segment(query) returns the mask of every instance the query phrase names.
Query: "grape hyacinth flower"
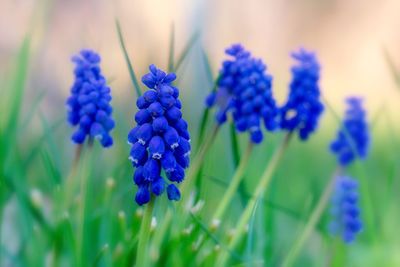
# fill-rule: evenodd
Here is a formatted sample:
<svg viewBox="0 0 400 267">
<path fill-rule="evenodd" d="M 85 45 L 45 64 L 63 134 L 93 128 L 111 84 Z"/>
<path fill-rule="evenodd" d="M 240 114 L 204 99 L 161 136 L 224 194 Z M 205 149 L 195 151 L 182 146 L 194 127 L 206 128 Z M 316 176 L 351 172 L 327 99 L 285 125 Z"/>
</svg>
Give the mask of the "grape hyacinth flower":
<svg viewBox="0 0 400 267">
<path fill-rule="evenodd" d="M 338 162 L 341 166 L 346 166 L 353 162 L 357 157 L 363 159 L 368 155 L 369 141 L 370 141 L 368 125 L 366 121 L 366 113 L 362 106 L 362 98 L 352 97 L 347 99 L 348 108 L 345 114 L 343 124 L 337 135 L 337 138 L 331 144 L 330 149 L 337 156 Z"/>
<path fill-rule="evenodd" d="M 248 131 L 252 142 L 257 144 L 262 142 L 263 138 L 261 127 L 262 121 L 268 131 L 274 130 L 278 125 L 277 120 L 278 110 L 272 95 L 272 76 L 266 73 L 266 66 L 261 59 L 253 58 L 249 52 L 245 50 L 241 44 L 236 44 L 225 50 L 227 55 L 231 57 L 223 62 L 217 85 L 217 90 L 211 93 L 206 99 L 206 106 L 209 107 L 217 106 L 216 121 L 220 125 L 226 122 L 228 113 L 232 114 L 235 126 L 238 132 L 243 132 Z"/>
<path fill-rule="evenodd" d="M 172 83 L 177 77 L 173 72 L 168 74 L 152 65 L 149 66 L 150 72 L 142 77 L 142 81 L 149 89 L 141 96 L 137 100 L 136 104 L 139 109 L 135 116 L 135 120 L 137 124 L 130 132 L 128 136 L 128 143 L 132 145 L 129 158 L 136 169 L 133 177 L 134 183 L 138 186 L 138 190 L 135 199 L 140 206 L 149 202 L 151 193 L 159 197 L 164 192 L 166 187 L 168 199 L 176 201 L 180 199 L 180 191 L 174 183 L 179 183 L 183 181 L 185 176 L 185 170 L 189 165 L 189 157 L 191 149 L 187 122 L 182 118 L 181 107 L 181 103 L 178 98 L 179 94 L 179 89 L 173 86 Z M 160 174 L 163 169 L 170 183 L 168 184 Z"/>
<path fill-rule="evenodd" d="M 341 235 L 344 242 L 346 243 L 350 243 L 354 240 L 356 236 L 362 229 L 362 223 L 360 217 L 360 211 L 358 205 L 358 182 L 350 177 L 341 176 L 337 177 L 336 186 L 334 194 L 332 198 L 332 205 L 331 212 L 333 219 L 330 224 L 330 230 L 332 234 L 337 235 Z"/>
<path fill-rule="evenodd" d="M 71 89 L 71 94 L 66 103 L 68 107 L 68 121 L 74 126 L 80 125 L 72 136 L 72 141 L 78 144 L 83 144 L 87 137 L 90 139 L 94 138 L 100 140 L 102 147 L 109 147 L 114 143 L 110 135 L 110 131 L 114 128 L 114 121 L 111 116 L 112 113 L 110 89 L 107 85 L 105 77 L 102 75 L 100 67 L 100 55 L 91 50 L 85 49 L 71 59 L 75 64 L 74 74 L 75 80 Z"/>
<path fill-rule="evenodd" d="M 300 139 L 304 140 L 308 139 L 309 135 L 317 129 L 319 118 L 324 109 L 320 99 L 320 89 L 318 83 L 320 75 L 320 66 L 314 53 L 301 49 L 297 52 L 292 53 L 292 57 L 299 63 L 292 67 L 291 71 L 293 76 L 290 85 L 290 90 L 289 97 L 285 105 L 281 109 L 281 128 L 292 132 L 298 130 L 298 132 Z"/>
</svg>

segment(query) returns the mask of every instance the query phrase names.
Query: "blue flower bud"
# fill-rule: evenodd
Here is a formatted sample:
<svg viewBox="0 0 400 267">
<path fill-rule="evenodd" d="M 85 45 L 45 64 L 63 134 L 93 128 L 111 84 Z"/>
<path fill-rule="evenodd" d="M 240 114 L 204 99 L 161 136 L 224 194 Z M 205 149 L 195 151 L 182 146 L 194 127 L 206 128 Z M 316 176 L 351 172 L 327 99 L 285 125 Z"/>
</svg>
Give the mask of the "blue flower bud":
<svg viewBox="0 0 400 267">
<path fill-rule="evenodd" d="M 136 104 L 136 106 L 140 109 L 144 109 L 148 107 L 149 106 L 149 102 L 147 102 L 145 98 L 143 97 L 145 96 L 141 96 L 137 99 Z"/>
<path fill-rule="evenodd" d="M 90 130 L 90 135 L 95 138 L 101 140 L 102 135 L 105 130 L 104 129 L 102 125 L 96 122 L 92 124 Z"/>
<path fill-rule="evenodd" d="M 169 95 L 164 95 L 166 96 L 161 96 L 160 98 L 160 102 L 163 107 L 168 109 L 174 106 L 176 102 L 175 98 L 173 96 Z"/>
<path fill-rule="evenodd" d="M 149 202 L 150 200 L 150 193 L 146 186 L 140 186 L 138 189 L 138 190 L 135 197 L 135 201 L 141 206 Z"/>
<path fill-rule="evenodd" d="M 128 136 L 128 144 L 131 144 L 132 145 L 138 141 L 138 140 L 136 136 L 138 131 L 140 127 L 141 126 L 135 126 L 137 127 L 132 128 L 129 133 Z"/>
<path fill-rule="evenodd" d="M 162 105 L 158 102 L 154 102 L 149 106 L 147 110 L 150 112 L 151 116 L 156 117 L 162 116 L 164 113 L 164 109 Z"/>
<path fill-rule="evenodd" d="M 174 124 L 173 122 L 173 126 L 179 134 L 180 135 L 181 135 L 186 132 L 187 132 L 188 128 L 188 125 L 186 121 L 182 119 L 177 120 Z"/>
<path fill-rule="evenodd" d="M 182 108 L 182 105 L 180 100 L 178 99 L 176 99 L 175 106 L 176 107 L 180 109 Z"/>
<path fill-rule="evenodd" d="M 155 87 L 156 83 L 156 82 L 153 77 L 153 75 L 149 73 L 149 74 L 144 75 L 141 80 L 146 86 L 152 89 Z"/>
<path fill-rule="evenodd" d="M 160 166 L 157 160 L 151 158 L 147 160 L 147 161 L 144 165 L 143 175 L 146 181 L 151 181 L 151 182 L 158 178 L 160 175 L 160 170 L 161 172 Z"/>
<path fill-rule="evenodd" d="M 171 107 L 166 113 L 165 115 L 168 120 L 168 121 L 172 122 L 176 121 L 182 117 L 182 114 L 179 108 L 175 107 Z"/>
<path fill-rule="evenodd" d="M 138 166 L 135 171 L 134 173 L 133 180 L 136 185 L 141 185 L 145 183 L 145 180 L 143 174 L 143 166 Z"/>
<path fill-rule="evenodd" d="M 168 172 L 167 175 L 168 178 L 171 182 L 175 182 L 179 183 L 183 181 L 185 175 L 183 167 L 178 164 L 177 163 L 175 168 L 172 172 Z"/>
<path fill-rule="evenodd" d="M 161 159 L 165 151 L 165 147 L 164 140 L 159 136 L 153 136 L 149 143 L 149 152 L 152 158 L 157 159 Z"/>
<path fill-rule="evenodd" d="M 163 116 L 159 117 L 158 117 L 153 120 L 153 131 L 157 133 L 162 133 L 164 132 L 169 128 L 167 119 Z"/>
<path fill-rule="evenodd" d="M 167 191 L 167 195 L 169 200 L 179 201 L 178 200 L 180 199 L 181 195 L 179 190 L 174 184 L 170 184 L 169 186 L 168 184 Z"/>
<path fill-rule="evenodd" d="M 176 78 L 176 74 L 174 73 L 170 73 L 166 75 L 163 81 L 165 83 L 169 83 L 173 82 Z"/>
<path fill-rule="evenodd" d="M 151 121 L 151 116 L 150 112 L 146 109 L 141 109 L 143 110 L 139 110 L 135 115 L 135 121 L 140 125 L 147 123 Z"/>
<path fill-rule="evenodd" d="M 166 150 L 162 158 L 161 159 L 161 163 L 162 167 L 165 171 L 167 173 L 171 172 L 176 168 L 176 164 L 177 164 L 175 156 L 171 150 Z"/>
<path fill-rule="evenodd" d="M 104 133 L 101 138 L 100 142 L 103 147 L 108 148 L 106 147 L 111 147 L 113 143 L 113 140 L 109 134 L 105 133 Z"/>
<path fill-rule="evenodd" d="M 75 143 L 80 144 L 84 143 L 86 135 L 86 131 L 85 133 L 82 129 L 78 129 L 72 136 L 72 138 L 71 138 Z"/>
<path fill-rule="evenodd" d="M 225 110 L 220 110 L 218 111 L 217 111 L 216 115 L 216 119 L 217 123 L 221 125 L 222 124 L 226 122 L 227 120 L 227 115 Z"/>
<path fill-rule="evenodd" d="M 169 85 L 165 84 L 159 86 L 160 94 L 162 96 L 170 95 L 172 96 L 174 92 L 173 88 Z"/>
<path fill-rule="evenodd" d="M 145 99 L 148 104 L 150 104 L 154 102 L 158 99 L 158 93 L 154 90 L 150 90 L 146 91 L 143 95 L 144 100 Z"/>
<path fill-rule="evenodd" d="M 182 155 L 189 155 L 191 149 L 191 145 L 190 145 L 189 141 L 184 138 L 181 137 L 179 141 L 179 145 L 176 149 L 176 152 Z"/>
<path fill-rule="evenodd" d="M 161 177 L 160 177 L 154 181 L 151 186 L 152 186 L 152 192 L 157 196 L 159 196 L 164 192 L 165 188 L 165 182 L 163 178 Z"/>
<path fill-rule="evenodd" d="M 146 123 L 142 125 L 139 128 L 136 133 L 136 138 L 139 140 L 137 141 L 143 145 L 144 145 L 150 140 L 153 134 L 152 126 L 150 123 Z"/>
<path fill-rule="evenodd" d="M 141 144 L 138 142 L 132 146 L 130 153 L 129 160 L 131 160 L 134 165 L 137 166 L 141 164 L 146 155 L 146 147 L 145 147 Z"/>
<path fill-rule="evenodd" d="M 90 116 L 86 115 L 82 116 L 79 122 L 81 127 L 85 129 L 90 129 L 91 126 L 93 122 Z"/>
<path fill-rule="evenodd" d="M 210 108 L 215 104 L 216 100 L 216 94 L 217 93 L 213 92 L 212 93 L 208 95 L 205 101 L 205 103 L 206 107 Z"/>
<path fill-rule="evenodd" d="M 174 153 L 175 157 L 176 160 L 178 164 L 184 168 L 187 168 L 189 166 L 190 162 L 189 154 Z"/>
<path fill-rule="evenodd" d="M 252 143 L 258 144 L 262 142 L 263 138 L 263 134 L 261 130 L 259 129 L 254 131 L 253 130 L 250 134 Z"/>
<path fill-rule="evenodd" d="M 181 108 L 181 104 L 178 98 L 179 96 L 179 89 L 177 87 L 173 86 L 171 86 L 173 89 L 173 93 L 172 95 L 176 100 L 175 106 L 176 104 L 178 108 Z"/>
<path fill-rule="evenodd" d="M 164 134 L 164 139 L 166 144 L 172 149 L 174 149 L 179 146 L 179 135 L 176 129 L 172 127 L 168 127 L 168 128 Z"/>
</svg>

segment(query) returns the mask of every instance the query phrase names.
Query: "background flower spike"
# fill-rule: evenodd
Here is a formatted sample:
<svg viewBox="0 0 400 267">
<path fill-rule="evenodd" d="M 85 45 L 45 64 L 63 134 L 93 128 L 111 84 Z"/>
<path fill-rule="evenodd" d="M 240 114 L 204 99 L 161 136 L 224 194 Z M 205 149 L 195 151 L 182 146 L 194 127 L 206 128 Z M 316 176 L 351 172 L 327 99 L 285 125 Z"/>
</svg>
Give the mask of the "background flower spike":
<svg viewBox="0 0 400 267">
<path fill-rule="evenodd" d="M 264 124 L 267 130 L 272 131 L 278 127 L 278 109 L 272 95 L 272 76 L 266 72 L 266 66 L 261 59 L 254 58 L 241 44 L 234 44 L 225 51 L 230 58 L 224 61 L 221 68 L 217 85 L 217 90 L 210 93 L 205 100 L 205 106 L 210 107 L 217 106 L 216 117 L 217 124 L 224 124 L 227 120 L 229 115 L 232 115 L 235 127 L 238 132 L 249 132 L 251 142 L 257 144 L 263 141 L 262 124 Z"/>
<path fill-rule="evenodd" d="M 286 102 L 281 109 L 280 115 L 281 119 L 281 128 L 291 132 L 297 131 L 300 139 L 304 140 L 308 139 L 309 135 L 317 129 L 320 115 L 323 113 L 324 108 L 320 98 L 319 78 L 320 74 L 320 66 L 315 54 L 304 49 L 300 49 L 299 51 L 292 53 L 292 58 L 298 62 L 291 68 L 292 76 L 292 80 L 289 86 L 289 96 Z"/>
<path fill-rule="evenodd" d="M 71 59 L 75 64 L 74 74 L 75 78 L 74 82 L 71 88 L 71 94 L 66 103 L 68 107 L 68 120 L 70 124 L 77 127 L 72 137 L 72 141 L 77 144 L 83 144 L 87 138 L 98 139 L 103 147 L 109 147 L 113 144 L 113 140 L 109 133 L 114 127 L 115 123 L 111 116 L 112 112 L 112 108 L 110 104 L 111 98 L 110 89 L 107 85 L 105 77 L 102 75 L 100 67 L 100 56 L 92 50 L 85 49 Z"/>
</svg>

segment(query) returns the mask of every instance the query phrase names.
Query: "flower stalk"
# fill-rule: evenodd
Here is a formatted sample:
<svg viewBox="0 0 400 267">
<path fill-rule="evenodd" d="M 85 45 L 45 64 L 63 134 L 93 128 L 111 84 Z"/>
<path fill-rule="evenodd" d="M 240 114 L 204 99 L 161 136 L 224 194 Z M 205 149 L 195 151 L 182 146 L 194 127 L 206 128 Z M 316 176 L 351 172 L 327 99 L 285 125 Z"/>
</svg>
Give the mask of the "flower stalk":
<svg viewBox="0 0 400 267">
<path fill-rule="evenodd" d="M 249 222 L 255 206 L 256 206 L 258 200 L 262 195 L 269 184 L 271 180 L 272 176 L 282 157 L 287 148 L 292 136 L 292 132 L 288 132 L 285 136 L 283 141 L 279 148 L 274 154 L 270 162 L 266 168 L 257 186 L 254 194 L 249 201 L 244 210 L 240 218 L 239 218 L 235 232 L 235 236 L 231 239 L 228 245 L 229 250 L 232 251 L 238 244 L 242 238 L 246 231 L 247 225 Z M 224 251 L 220 256 L 217 262 L 217 266 L 225 266 L 229 256 L 228 252 Z"/>
<path fill-rule="evenodd" d="M 244 173 L 248 164 L 253 148 L 253 143 L 249 141 L 245 154 L 241 158 L 238 166 L 226 192 L 225 193 L 212 218 L 212 224 L 217 224 L 221 220 L 225 213 L 235 194 L 244 176 Z"/>
<path fill-rule="evenodd" d="M 187 179 L 183 185 L 182 186 L 182 200 L 181 204 L 185 206 L 187 202 L 193 187 L 196 183 L 197 174 L 199 170 L 204 162 L 204 159 L 207 152 L 213 143 L 215 139 L 220 128 L 220 127 L 217 123 L 211 133 L 200 148 L 199 147 L 199 151 L 190 167 L 187 175 Z"/>
<path fill-rule="evenodd" d="M 321 216 L 325 210 L 334 189 L 335 185 L 335 181 L 337 176 L 341 171 L 339 168 L 338 170 L 334 172 L 324 191 L 312 213 L 300 236 L 295 243 L 287 256 L 284 261 L 282 265 L 284 267 L 292 266 L 294 262 L 302 248 L 304 244 L 307 240 L 318 222 Z"/>
<path fill-rule="evenodd" d="M 145 209 L 143 217 L 139 235 L 138 247 L 137 248 L 136 262 L 135 266 L 140 267 L 144 267 L 149 266 L 147 259 L 149 259 L 149 255 L 148 251 L 150 236 L 150 230 L 153 211 L 155 200 L 153 196 L 150 201 L 145 207 Z"/>
</svg>

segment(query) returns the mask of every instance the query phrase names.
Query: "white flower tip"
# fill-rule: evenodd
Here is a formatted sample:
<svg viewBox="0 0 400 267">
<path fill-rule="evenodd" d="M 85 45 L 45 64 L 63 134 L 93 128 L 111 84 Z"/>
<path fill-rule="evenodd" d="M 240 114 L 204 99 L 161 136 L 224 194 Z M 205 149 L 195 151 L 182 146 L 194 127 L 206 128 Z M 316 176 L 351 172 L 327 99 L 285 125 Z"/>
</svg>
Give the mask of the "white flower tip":
<svg viewBox="0 0 400 267">
<path fill-rule="evenodd" d="M 111 189 L 114 188 L 115 184 L 115 180 L 111 177 L 110 177 L 108 178 L 107 178 L 106 182 L 106 186 Z"/>
<path fill-rule="evenodd" d="M 38 189 L 34 188 L 35 189 L 32 189 L 30 193 L 30 197 L 31 201 L 35 207 L 39 207 L 42 206 L 43 202 L 43 198 L 42 194 Z"/>
<path fill-rule="evenodd" d="M 213 231 L 217 229 L 220 225 L 221 221 L 218 219 L 213 219 L 210 226 L 211 230 L 213 230 Z"/>
<path fill-rule="evenodd" d="M 125 220 L 126 216 L 125 212 L 121 210 L 121 211 L 118 212 L 118 219 L 121 220 Z"/>
</svg>

